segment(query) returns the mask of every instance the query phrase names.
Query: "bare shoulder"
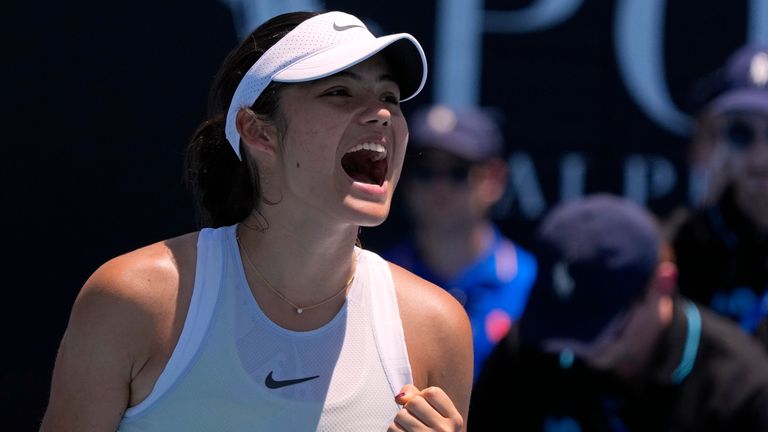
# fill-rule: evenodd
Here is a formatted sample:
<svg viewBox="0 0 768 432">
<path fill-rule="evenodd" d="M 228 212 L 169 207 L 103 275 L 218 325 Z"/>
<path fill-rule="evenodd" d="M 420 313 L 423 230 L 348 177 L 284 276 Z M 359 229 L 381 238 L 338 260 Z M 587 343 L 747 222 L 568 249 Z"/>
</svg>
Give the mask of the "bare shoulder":
<svg viewBox="0 0 768 432">
<path fill-rule="evenodd" d="M 397 294 L 397 299 L 409 352 L 416 381 L 425 380 L 426 384 L 433 385 L 434 378 L 445 372 L 445 367 L 453 368 L 448 363 L 454 362 L 469 370 L 471 376 L 472 364 L 472 346 L 471 329 L 468 317 L 462 305 L 444 289 L 390 262 L 390 267 Z M 418 347 L 418 351 L 409 347 Z"/>
<path fill-rule="evenodd" d="M 76 300 L 73 313 L 95 306 L 115 312 L 126 308 L 134 311 L 143 311 L 143 315 L 160 313 L 179 293 L 179 283 L 194 266 L 197 234 L 192 233 L 183 236 L 152 244 L 119 256 L 110 260 L 98 268 L 85 283 Z"/>
<path fill-rule="evenodd" d="M 73 431 L 80 430 L 115 430 L 124 410 L 147 395 L 178 338 L 188 306 L 193 283 L 197 233 L 193 233 L 144 247 L 112 259 L 97 269 L 85 283 L 75 300 L 68 325 L 58 351 L 54 370 L 49 403 L 41 430 Z"/>
<path fill-rule="evenodd" d="M 432 327 L 436 327 L 438 331 L 446 326 L 461 326 L 468 321 L 465 311 L 455 298 L 444 289 L 428 281 L 393 263 L 389 263 L 396 289 L 399 308 L 404 319 L 417 324 Z"/>
<path fill-rule="evenodd" d="M 75 302 L 70 320 L 70 327 L 79 326 L 86 332 L 100 331 L 109 332 L 101 337 L 118 336 L 133 361 L 134 377 L 149 358 L 156 357 L 158 353 L 169 350 L 168 344 L 175 345 L 174 335 L 180 332 L 189 302 L 194 281 L 197 233 L 191 233 L 143 247 L 110 260 L 97 269 L 85 283 Z"/>
</svg>

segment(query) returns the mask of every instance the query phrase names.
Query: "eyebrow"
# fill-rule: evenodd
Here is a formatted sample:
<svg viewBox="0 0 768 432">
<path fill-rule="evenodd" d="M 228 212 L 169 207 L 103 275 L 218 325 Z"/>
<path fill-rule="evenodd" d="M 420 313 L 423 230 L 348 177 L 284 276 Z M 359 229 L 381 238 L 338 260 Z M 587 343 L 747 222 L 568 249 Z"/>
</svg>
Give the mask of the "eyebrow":
<svg viewBox="0 0 768 432">
<path fill-rule="evenodd" d="M 363 80 L 362 76 L 354 72 L 347 70 L 343 70 L 327 77 L 326 79 L 338 77 L 343 78 L 349 78 L 357 81 L 361 81 Z M 389 81 L 393 82 L 397 84 L 397 82 L 392 74 L 388 73 L 384 73 L 377 77 L 377 82 L 385 81 Z"/>
</svg>

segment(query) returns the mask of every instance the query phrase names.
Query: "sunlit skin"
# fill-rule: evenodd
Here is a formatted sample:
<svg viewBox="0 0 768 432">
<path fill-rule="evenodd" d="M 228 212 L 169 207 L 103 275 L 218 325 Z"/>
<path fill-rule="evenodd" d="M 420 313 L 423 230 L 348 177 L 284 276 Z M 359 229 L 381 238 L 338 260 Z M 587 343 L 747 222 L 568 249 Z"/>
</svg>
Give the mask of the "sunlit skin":
<svg viewBox="0 0 768 432">
<path fill-rule="evenodd" d="M 629 378 L 636 374 L 646 366 L 663 331 L 671 323 L 673 303 L 671 297 L 676 278 L 676 269 L 673 263 L 663 262 L 659 267 L 644 296 L 633 304 L 624 312 L 619 314 L 590 343 L 572 339 L 563 339 L 553 338 L 544 342 L 544 350 L 556 354 L 569 349 L 576 356 L 595 369 L 610 371 Z"/>
</svg>

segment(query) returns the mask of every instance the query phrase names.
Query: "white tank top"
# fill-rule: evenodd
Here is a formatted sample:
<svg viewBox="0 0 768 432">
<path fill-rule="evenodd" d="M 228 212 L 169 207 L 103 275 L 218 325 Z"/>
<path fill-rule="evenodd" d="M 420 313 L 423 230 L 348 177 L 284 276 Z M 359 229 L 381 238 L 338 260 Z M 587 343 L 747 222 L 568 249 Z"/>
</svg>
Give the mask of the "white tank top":
<svg viewBox="0 0 768 432">
<path fill-rule="evenodd" d="M 356 276 L 342 308 L 330 322 L 318 329 L 304 332 L 290 331 L 275 324 L 262 312 L 248 288 L 235 238 L 234 226 L 201 230 L 198 242 L 196 275 L 190 306 L 178 343 L 149 396 L 143 401 L 125 412 L 118 431 L 166 432 L 313 431 L 384 431 L 399 409 L 393 398 L 412 379 L 391 273 L 387 263 L 374 253 L 356 248 Z"/>
</svg>

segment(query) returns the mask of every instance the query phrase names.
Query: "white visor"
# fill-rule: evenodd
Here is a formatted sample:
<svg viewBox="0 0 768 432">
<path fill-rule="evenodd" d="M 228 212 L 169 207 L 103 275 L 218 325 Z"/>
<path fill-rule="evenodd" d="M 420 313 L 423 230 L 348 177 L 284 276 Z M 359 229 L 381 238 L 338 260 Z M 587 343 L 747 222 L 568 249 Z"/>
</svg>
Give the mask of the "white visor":
<svg viewBox="0 0 768 432">
<path fill-rule="evenodd" d="M 262 92 L 272 81 L 289 83 L 311 81 L 332 75 L 363 61 L 381 51 L 385 54 L 396 81 L 400 87 L 402 102 L 417 95 L 425 84 L 427 72 L 426 58 L 422 48 L 416 39 L 406 32 L 376 38 L 357 17 L 341 12 L 327 12 L 313 17 L 301 23 L 266 51 L 246 73 L 235 91 L 227 113 L 225 131 L 228 140 L 238 157 L 242 159 L 239 149 L 240 136 L 236 124 L 236 117 L 240 109 L 252 106 Z"/>
</svg>

